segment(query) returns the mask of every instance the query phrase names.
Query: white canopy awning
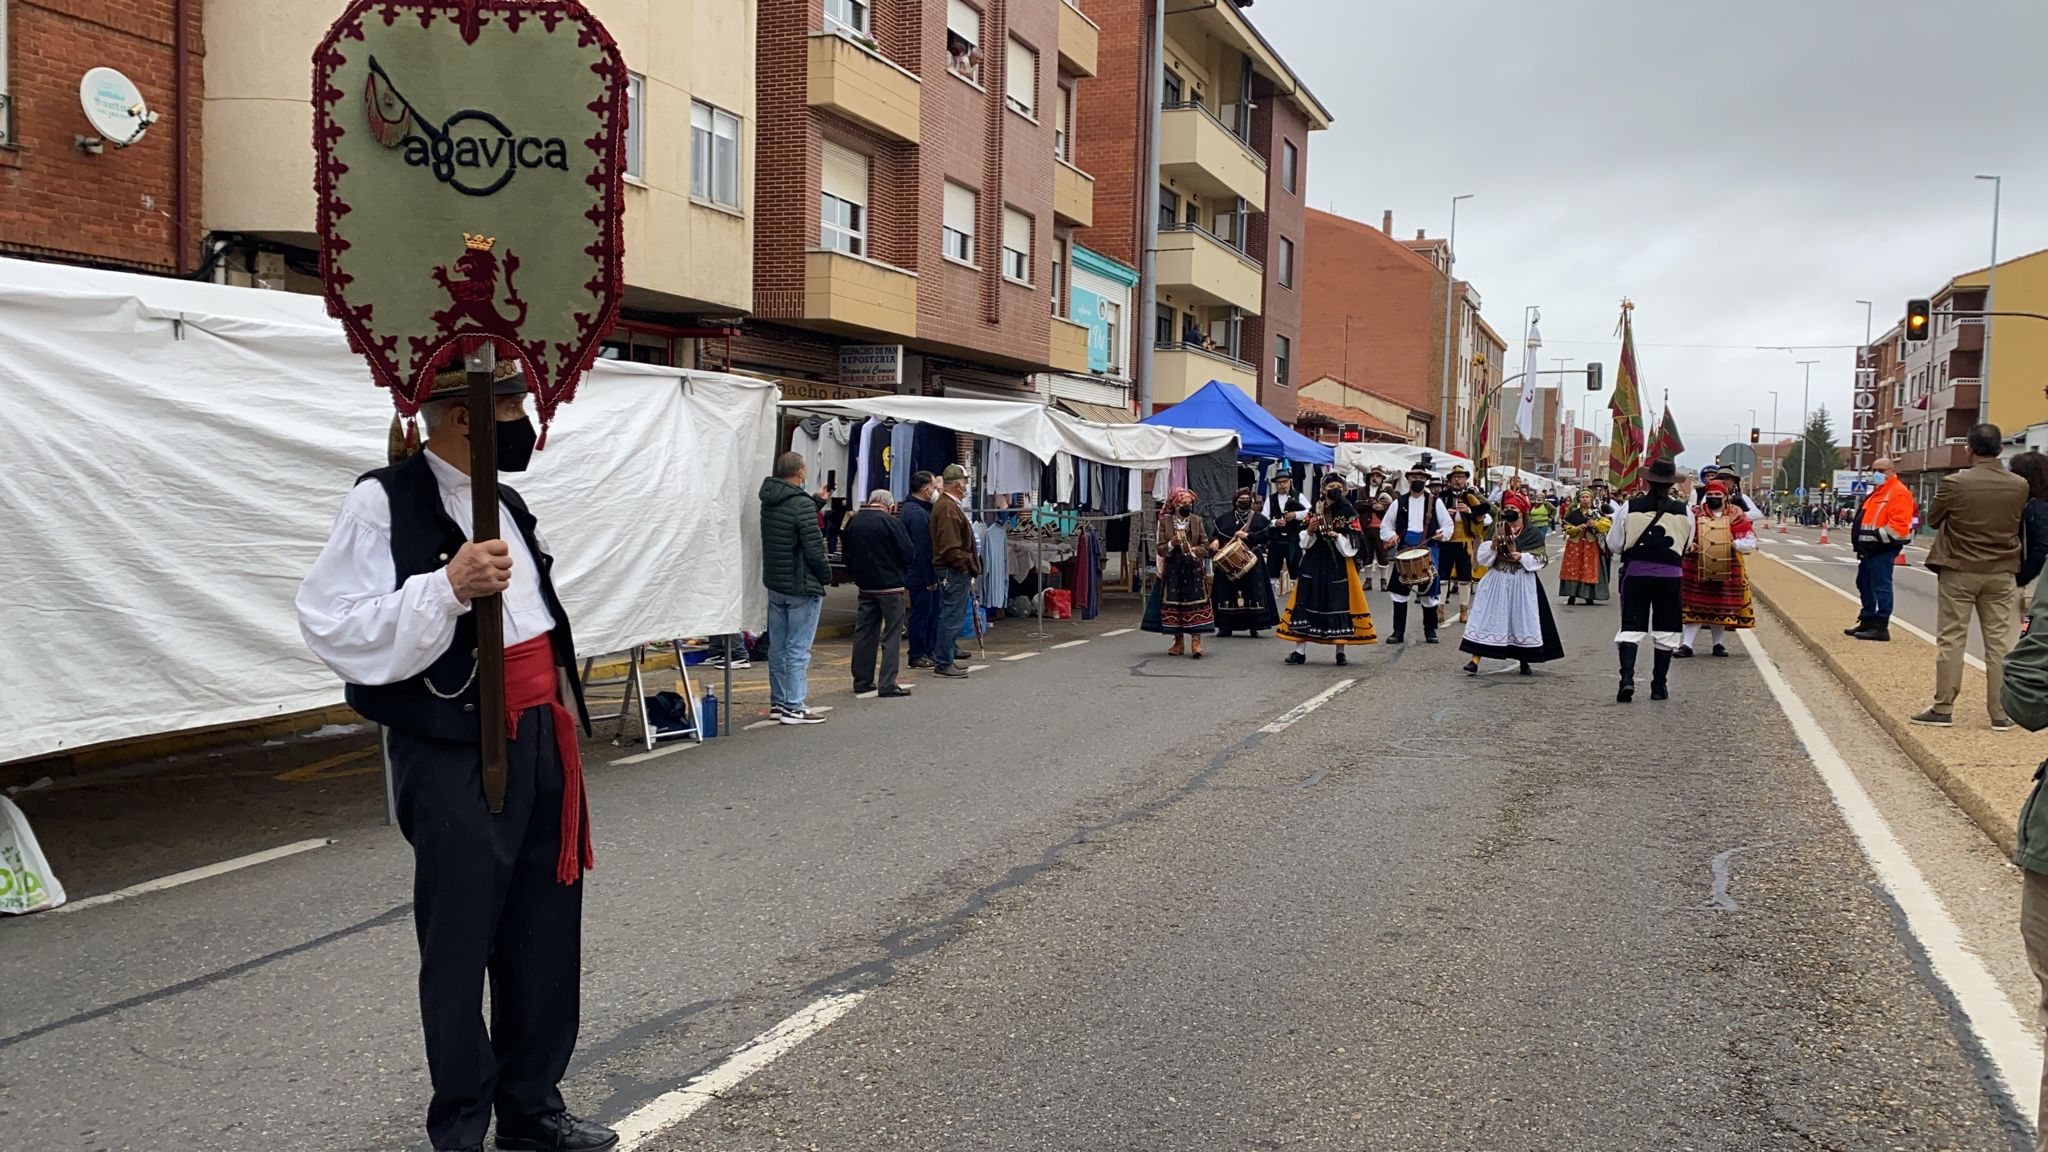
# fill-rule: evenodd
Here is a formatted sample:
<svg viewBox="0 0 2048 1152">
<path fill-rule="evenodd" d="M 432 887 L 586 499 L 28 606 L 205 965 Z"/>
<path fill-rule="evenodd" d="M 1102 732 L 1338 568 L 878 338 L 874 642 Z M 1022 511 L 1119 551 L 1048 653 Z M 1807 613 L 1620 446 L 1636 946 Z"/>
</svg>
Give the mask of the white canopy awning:
<svg viewBox="0 0 2048 1152">
<path fill-rule="evenodd" d="M 1085 421 L 1036 403 L 950 397 L 880 396 L 860 399 L 783 401 L 783 409 L 839 416 L 859 416 L 933 424 L 961 433 L 1000 440 L 1020 447 L 1042 462 L 1049 462 L 1060 452 L 1097 463 L 1136 468 L 1165 468 L 1173 458 L 1201 455 L 1234 445 L 1236 436 L 1227 431 Z"/>
</svg>

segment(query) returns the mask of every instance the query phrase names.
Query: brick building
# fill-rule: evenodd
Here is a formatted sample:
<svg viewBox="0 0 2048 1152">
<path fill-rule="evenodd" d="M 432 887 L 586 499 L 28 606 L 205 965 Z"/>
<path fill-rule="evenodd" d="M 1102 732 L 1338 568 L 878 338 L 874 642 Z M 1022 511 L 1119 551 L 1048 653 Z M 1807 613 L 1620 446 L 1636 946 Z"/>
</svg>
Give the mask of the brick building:
<svg viewBox="0 0 2048 1152">
<path fill-rule="evenodd" d="M 1030 376 L 1047 371 L 1088 372 L 1088 329 L 1069 320 L 1070 235 L 1093 211 L 1090 181 L 1060 154 L 1069 149 L 1074 83 L 1095 68 L 1096 29 L 1076 8 L 1056 0 L 762 0 L 758 8 L 759 124 L 752 319 L 734 345 L 733 366 L 782 380 L 792 395 L 818 397 L 870 390 L 1030 399 L 1039 393 Z"/>
<path fill-rule="evenodd" d="M 0 0 L 0 254 L 156 273 L 181 273 L 195 268 L 199 259 L 202 218 L 199 111 L 203 97 L 205 0 Z M 158 120 L 131 145 L 100 139 L 81 106 L 80 81 L 88 69 L 115 68 L 132 82 Z"/>
<path fill-rule="evenodd" d="M 1234 383 L 1284 422 L 1296 416 L 1295 389 L 1301 379 L 1300 336 L 1308 134 L 1328 127 L 1332 118 L 1251 23 L 1238 0 L 1168 8 L 1163 31 L 1163 74 L 1150 76 L 1153 5 L 1146 0 L 1086 0 L 1090 15 L 1100 27 L 1101 77 L 1080 84 L 1075 109 L 1076 161 L 1095 178 L 1094 220 L 1079 236 L 1090 248 L 1120 262 L 1142 268 L 1148 193 L 1158 195 L 1154 290 L 1140 338 L 1153 340 L 1151 399 L 1154 410 L 1172 405 L 1213 379 Z M 1160 138 L 1148 142 L 1155 102 L 1160 110 Z"/>
<path fill-rule="evenodd" d="M 1418 232 L 1412 241 L 1395 238 L 1391 211 L 1384 214 L 1380 228 L 1312 208 L 1306 211 L 1307 250 L 1314 255 L 1306 269 L 1301 331 L 1302 367 L 1309 376 L 1333 375 L 1406 402 L 1432 415 L 1432 445 L 1470 454 L 1479 399 L 1503 380 L 1507 344 L 1480 316 L 1481 299 L 1471 283 L 1451 280 L 1447 244 Z M 1457 292 L 1452 319 L 1451 410 L 1444 419 L 1444 336 L 1446 291 Z"/>
</svg>

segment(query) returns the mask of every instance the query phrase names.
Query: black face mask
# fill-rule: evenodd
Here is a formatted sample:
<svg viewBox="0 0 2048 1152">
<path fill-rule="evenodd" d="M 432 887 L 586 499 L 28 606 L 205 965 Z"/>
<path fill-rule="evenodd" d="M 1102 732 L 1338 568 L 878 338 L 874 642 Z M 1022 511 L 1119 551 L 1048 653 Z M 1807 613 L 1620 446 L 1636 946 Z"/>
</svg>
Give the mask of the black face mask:
<svg viewBox="0 0 2048 1152">
<path fill-rule="evenodd" d="M 1240 510 L 1248 510 L 1253 506 L 1251 500 L 1240 500 L 1236 502 L 1236 508 Z"/>
<path fill-rule="evenodd" d="M 1725 502 L 1721 497 L 1710 497 L 1705 502 L 1709 508 L 1718 510 L 1724 506 Z"/>
<path fill-rule="evenodd" d="M 1426 484 L 1424 481 L 1410 481 L 1410 492 L 1417 494 L 1424 492 Z"/>
<path fill-rule="evenodd" d="M 531 419 L 523 414 L 515 420 L 499 421 L 495 424 L 497 463 L 499 470 L 505 472 L 522 472 L 527 470 L 535 450 L 537 434 Z"/>
</svg>

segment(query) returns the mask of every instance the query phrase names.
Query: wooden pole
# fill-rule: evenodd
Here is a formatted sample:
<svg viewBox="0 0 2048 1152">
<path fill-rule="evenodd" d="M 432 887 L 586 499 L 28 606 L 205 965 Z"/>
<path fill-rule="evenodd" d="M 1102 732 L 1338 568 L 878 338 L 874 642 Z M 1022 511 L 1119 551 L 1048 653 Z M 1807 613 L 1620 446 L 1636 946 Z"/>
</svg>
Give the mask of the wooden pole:
<svg viewBox="0 0 2048 1152">
<path fill-rule="evenodd" d="M 476 661 L 482 785 L 491 813 L 503 811 L 506 790 L 507 748 L 503 621 L 499 594 L 473 599 L 477 644 Z M 480 543 L 501 538 L 496 450 L 495 345 L 487 341 L 466 358 L 473 524 L 472 539 Z"/>
</svg>

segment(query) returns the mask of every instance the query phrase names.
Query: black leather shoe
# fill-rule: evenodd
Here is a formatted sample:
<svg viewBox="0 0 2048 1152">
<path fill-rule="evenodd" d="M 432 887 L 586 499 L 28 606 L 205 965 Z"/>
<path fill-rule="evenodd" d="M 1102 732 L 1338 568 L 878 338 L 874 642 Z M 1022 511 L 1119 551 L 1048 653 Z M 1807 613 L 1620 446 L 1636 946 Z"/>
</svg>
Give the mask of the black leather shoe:
<svg viewBox="0 0 2048 1152">
<path fill-rule="evenodd" d="M 565 1110 L 512 1122 L 500 1120 L 495 1146 L 504 1152 L 607 1152 L 618 1145 L 618 1135 L 610 1129 L 590 1121 L 582 1120 Z"/>
<path fill-rule="evenodd" d="M 1715 657 L 1728 657 L 1730 654 L 1727 648 L 1722 644 L 1715 644 L 1712 648 L 1712 655 Z"/>
<path fill-rule="evenodd" d="M 1340 646 L 1335 653 L 1335 663 L 1339 666 L 1343 666 L 1347 664 L 1347 658 L 1343 649 Z"/>
<path fill-rule="evenodd" d="M 913 668 L 926 669 L 933 667 L 933 660 L 923 657 L 913 657 L 908 662 L 908 666 Z"/>
<path fill-rule="evenodd" d="M 1890 638 L 1888 624 L 1870 626 L 1849 634 L 1852 638 L 1868 641 L 1889 642 Z"/>
<path fill-rule="evenodd" d="M 1681 646 L 1676 651 L 1675 658 L 1694 658 L 1695 654 L 1693 649 L 1689 646 Z"/>
<path fill-rule="evenodd" d="M 897 687 L 880 690 L 876 696 L 881 699 L 908 698 L 913 694 L 909 688 Z"/>
<path fill-rule="evenodd" d="M 1290 652 L 1283 662 L 1288 665 L 1303 665 L 1307 662 L 1305 654 L 1297 652 Z"/>
<path fill-rule="evenodd" d="M 1423 641 L 1427 644 L 1439 644 L 1440 640 L 1435 633 L 1426 633 Z"/>
</svg>

